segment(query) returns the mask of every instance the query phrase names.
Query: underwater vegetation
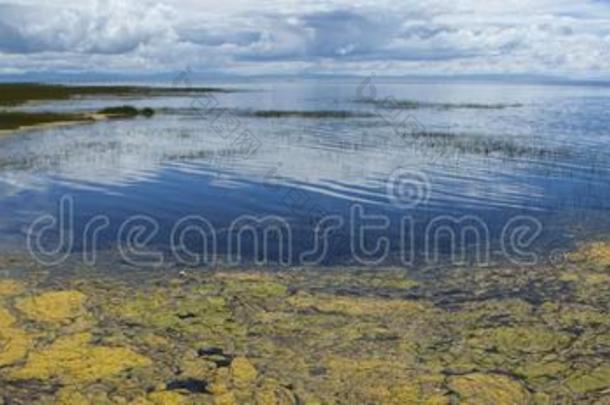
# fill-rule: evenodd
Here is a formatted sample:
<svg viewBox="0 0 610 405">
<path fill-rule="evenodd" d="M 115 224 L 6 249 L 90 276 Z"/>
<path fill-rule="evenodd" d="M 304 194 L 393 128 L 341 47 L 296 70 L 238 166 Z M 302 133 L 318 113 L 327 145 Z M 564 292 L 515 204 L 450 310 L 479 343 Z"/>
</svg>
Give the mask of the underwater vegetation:
<svg viewBox="0 0 610 405">
<path fill-rule="evenodd" d="M 409 110 L 422 109 L 436 109 L 441 110 L 464 109 L 495 110 L 523 107 L 523 104 L 519 103 L 506 104 L 500 103 L 491 103 L 487 104 L 481 103 L 454 103 L 432 102 L 427 102 L 412 100 L 379 99 L 364 98 L 364 99 L 355 100 L 360 103 L 371 104 L 379 108 L 392 109 L 405 109 Z"/>
<path fill-rule="evenodd" d="M 337 119 L 374 117 L 373 114 L 362 113 L 358 112 L 334 110 L 319 110 L 315 111 L 297 110 L 257 110 L 259 111 L 250 112 L 249 114 L 255 117 L 262 118 L 304 118 L 315 119 L 332 118 Z"/>
<path fill-rule="evenodd" d="M 140 110 L 132 106 L 126 105 L 115 107 L 108 107 L 98 111 L 99 114 L 102 114 L 112 118 L 115 117 L 134 117 L 140 115 L 147 117 L 151 117 L 155 114 L 154 110 L 148 107 Z"/>
<path fill-rule="evenodd" d="M 156 274 L 136 280 L 97 275 L 49 279 L 36 275 L 35 265 L 21 280 L 0 278 L 0 392 L 5 400 L 17 404 L 44 403 L 77 404 L 324 404 L 328 403 L 449 404 L 535 404 L 608 403 L 610 399 L 610 313 L 610 244 L 600 242 L 582 246 L 562 265 L 531 268 L 470 268 L 438 269 L 438 274 L 419 275 L 403 269 L 293 269 L 271 273 L 258 270 L 192 270 L 180 273 Z M 2 269 L 28 268 L 23 262 L 3 260 Z"/>
<path fill-rule="evenodd" d="M 405 131 L 400 134 L 405 141 L 415 143 L 419 146 L 437 149 L 450 149 L 455 150 L 461 153 L 469 153 L 481 155 L 500 155 L 510 157 L 555 157 L 568 155 L 569 151 L 563 148 L 554 148 L 534 146 L 525 142 L 520 143 L 516 140 L 509 138 L 498 138 L 475 134 L 427 131 L 425 132 L 417 132 Z"/>
</svg>

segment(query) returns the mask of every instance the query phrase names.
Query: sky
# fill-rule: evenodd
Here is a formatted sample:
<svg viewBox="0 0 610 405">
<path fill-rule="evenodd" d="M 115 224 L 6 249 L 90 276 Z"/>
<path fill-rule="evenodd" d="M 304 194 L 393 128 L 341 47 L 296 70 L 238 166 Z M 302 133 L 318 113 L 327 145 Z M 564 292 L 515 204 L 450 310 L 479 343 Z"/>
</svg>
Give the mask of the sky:
<svg viewBox="0 0 610 405">
<path fill-rule="evenodd" d="M 367 75 L 372 73 L 391 75 L 548 75 L 578 78 L 610 78 L 610 0 L 325 0 L 261 0 L 254 2 L 231 0 L 153 0 L 149 1 L 89 0 L 70 1 L 58 0 L 0 0 L 0 74 L 20 74 L 26 72 L 58 72 L 153 73 L 179 71 L 188 67 L 195 71 L 245 75 L 274 74 L 316 74 Z"/>
</svg>

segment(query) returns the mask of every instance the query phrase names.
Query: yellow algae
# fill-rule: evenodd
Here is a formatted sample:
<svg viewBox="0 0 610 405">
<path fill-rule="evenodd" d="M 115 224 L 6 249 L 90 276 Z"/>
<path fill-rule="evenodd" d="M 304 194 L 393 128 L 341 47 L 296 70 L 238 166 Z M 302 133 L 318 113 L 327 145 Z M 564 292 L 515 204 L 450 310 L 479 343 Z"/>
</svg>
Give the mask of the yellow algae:
<svg viewBox="0 0 610 405">
<path fill-rule="evenodd" d="M 257 375 L 257 371 L 250 361 L 245 357 L 239 357 L 235 358 L 231 363 L 231 374 L 233 381 L 237 384 L 245 384 L 252 383 L 256 379 Z"/>
<path fill-rule="evenodd" d="M 497 350 L 503 353 L 527 353 L 548 352 L 566 346 L 570 341 L 570 336 L 539 327 L 499 327 L 475 331 L 474 336 L 469 339 L 469 343 L 474 346 Z"/>
<path fill-rule="evenodd" d="M 220 273 L 215 276 L 217 283 L 217 287 L 221 287 L 223 295 L 237 295 L 242 297 L 262 299 L 267 298 L 272 298 L 282 296 L 287 292 L 287 287 L 278 282 L 278 278 L 267 274 L 259 273 L 249 273 L 240 272 L 236 273 Z M 214 286 L 208 285 L 199 288 L 201 292 Z"/>
<path fill-rule="evenodd" d="M 9 311 L 4 308 L 0 307 L 0 367 L 12 364 L 20 360 L 26 355 L 31 339 L 23 330 L 13 327 L 16 319 L 11 315 Z"/>
<path fill-rule="evenodd" d="M 153 403 L 147 399 L 142 397 L 138 397 L 133 400 L 129 402 L 129 405 L 152 405 Z"/>
<path fill-rule="evenodd" d="M 72 320 L 85 313 L 84 303 L 86 299 L 85 295 L 78 291 L 51 291 L 35 296 L 19 299 L 16 301 L 16 308 L 23 312 L 27 318 L 37 321 L 43 322 L 62 323 Z"/>
<path fill-rule="evenodd" d="M 234 281 L 225 284 L 223 292 L 228 295 L 235 295 L 239 296 L 263 299 L 266 298 L 271 298 L 283 296 L 287 291 L 287 287 L 279 283 L 266 281 L 264 282 L 260 281 L 254 282 L 241 281 L 233 282 Z"/>
<path fill-rule="evenodd" d="M 25 332 L 23 330 L 11 327 L 0 327 L 0 367 L 13 364 L 25 357 L 31 343 L 31 337 Z"/>
<path fill-rule="evenodd" d="M 148 395 L 148 399 L 152 404 L 157 405 L 179 405 L 184 404 L 187 402 L 185 397 L 177 392 L 167 391 L 157 391 L 159 392 L 154 392 Z"/>
<path fill-rule="evenodd" d="M 569 259 L 576 262 L 586 262 L 595 265 L 605 267 L 610 267 L 610 243 L 600 242 L 596 242 L 585 245 L 579 249 L 579 250 L 568 255 Z"/>
<path fill-rule="evenodd" d="M 238 271 L 234 272 L 228 272 L 218 273 L 215 275 L 215 279 L 221 281 L 229 280 L 245 282 L 272 282 L 276 281 L 280 277 L 269 274 L 261 272 L 249 272 Z"/>
<path fill-rule="evenodd" d="M 425 398 L 419 380 L 403 362 L 386 359 L 370 358 L 329 357 L 324 364 L 327 370 L 321 392 L 336 393 L 343 399 L 347 395 L 346 401 L 352 403 L 380 403 L 397 404 L 420 403 Z"/>
<path fill-rule="evenodd" d="M 462 280 L 443 279 L 432 286 L 422 279 L 422 288 L 437 288 L 429 296 L 442 298 L 436 308 L 430 300 L 397 299 L 403 292 L 383 290 L 376 298 L 372 289 L 346 297 L 329 293 L 340 285 L 357 293 L 357 286 L 392 285 L 401 277 L 353 280 L 348 276 L 329 276 L 323 281 L 305 279 L 303 275 L 264 276 L 248 274 L 222 277 L 208 274 L 183 277 L 179 286 L 163 278 L 144 285 L 72 282 L 68 288 L 82 291 L 88 297 L 60 329 L 45 323 L 26 323 L 28 334 L 16 327 L 23 318 L 35 319 L 22 309 L 26 297 L 0 298 L 0 357 L 9 367 L 1 368 L 0 383 L 16 379 L 41 380 L 12 382 L 7 388 L 16 399 L 29 398 L 25 390 L 59 386 L 80 387 L 80 397 L 66 387 L 54 395 L 41 391 L 42 401 L 62 403 L 130 403 L 135 404 L 214 403 L 222 404 L 363 403 L 446 405 L 453 403 L 476 404 L 546 404 L 554 401 L 605 400 L 608 377 L 600 359 L 610 346 L 606 332 L 610 321 L 603 300 L 606 288 L 589 288 L 591 300 L 574 300 L 575 286 L 557 282 L 564 272 L 579 275 L 575 265 L 566 265 L 566 270 L 541 272 L 534 287 L 545 305 L 532 305 L 521 299 L 484 299 L 499 287 L 514 288 L 516 297 L 522 282 L 492 273 L 474 280 L 472 288 Z M 7 332 L 20 334 L 26 342 L 19 353 L 3 358 Z M 75 333 L 76 325 L 97 318 L 94 342 L 89 334 Z M 590 269 L 585 272 L 600 277 L 610 273 Z M 472 301 L 469 294 L 479 294 L 483 298 Z M 456 291 L 444 300 L 443 291 Z M 141 362 L 129 360 L 130 356 L 140 356 Z M 64 337 L 48 343 L 58 333 Z M 145 359 L 134 350 L 147 352 Z M 194 384 L 204 384 L 205 389 L 195 388 Z"/>
<path fill-rule="evenodd" d="M 378 383 L 369 385 L 363 380 L 360 385 L 353 388 L 353 392 L 349 394 L 355 394 L 357 399 L 368 403 L 374 403 L 398 405 L 409 404 L 418 404 L 422 402 L 422 396 L 421 389 L 417 384 L 408 382 L 399 385 L 389 386 Z"/>
<path fill-rule="evenodd" d="M 216 381 L 215 381 L 208 386 L 207 389 L 210 393 L 216 396 L 219 396 L 226 393 L 230 391 L 228 386 L 223 381 L 222 383 L 222 378 L 217 378 Z"/>
<path fill-rule="evenodd" d="M 433 394 L 424 401 L 424 405 L 448 405 L 451 403 L 451 399 L 448 397 L 444 395 L 438 394 Z"/>
<path fill-rule="evenodd" d="M 206 296 L 198 294 L 182 295 L 178 297 L 173 297 L 166 291 L 158 289 L 145 295 L 139 294 L 133 297 L 126 297 L 121 302 L 113 303 L 108 306 L 109 312 L 121 318 L 140 325 L 149 326 L 162 329 L 165 333 L 168 329 L 187 333 L 206 334 L 226 334 L 240 330 L 242 326 L 232 321 L 232 314 L 227 304 L 226 299 L 220 296 Z"/>
<path fill-rule="evenodd" d="M 577 393 L 585 393 L 595 391 L 610 389 L 610 365 L 603 365 L 587 373 L 576 374 L 567 379 L 566 384 L 571 391 Z"/>
<path fill-rule="evenodd" d="M 87 405 L 92 403 L 74 387 L 66 387 L 61 389 L 56 395 L 56 403 L 59 405 Z"/>
<path fill-rule="evenodd" d="M 610 326 L 610 315 L 601 311 L 597 311 L 592 309 L 583 309 L 571 308 L 562 309 L 559 315 L 560 322 L 569 326 L 580 325 L 590 326 L 601 325 Z"/>
<path fill-rule="evenodd" d="M 542 392 L 538 392 L 533 394 L 533 404 L 536 405 L 552 405 L 553 403 L 550 396 Z"/>
<path fill-rule="evenodd" d="M 32 352 L 28 355 L 26 363 L 23 368 L 15 370 L 9 375 L 14 379 L 35 379 L 46 380 L 52 378 L 58 378 L 64 382 L 72 382 L 76 383 L 91 381 L 111 376 L 130 368 L 148 366 L 152 362 L 147 358 L 138 354 L 127 348 L 96 346 L 90 344 L 91 336 L 88 332 L 60 337 L 48 347 L 41 350 Z"/>
<path fill-rule="evenodd" d="M 232 392 L 227 392 L 222 394 L 214 396 L 214 404 L 217 405 L 233 405 L 237 403 L 235 396 Z"/>
<path fill-rule="evenodd" d="M 389 396 L 384 397 L 380 398 L 384 403 L 393 404 L 411 404 L 420 402 L 422 393 L 420 388 L 417 384 L 411 383 L 405 383 L 400 385 L 389 387 Z"/>
<path fill-rule="evenodd" d="M 413 288 L 419 286 L 418 282 L 409 278 L 408 274 L 404 269 L 398 268 L 384 268 L 383 271 L 373 270 L 359 270 L 343 269 L 340 271 L 316 274 L 315 278 L 325 285 L 332 285 L 353 288 L 375 288 L 391 290 L 404 290 Z"/>
<path fill-rule="evenodd" d="M 529 381 L 538 379 L 549 378 L 555 378 L 569 369 L 569 365 L 556 361 L 551 361 L 547 362 L 529 362 L 516 370 L 517 374 L 522 376 Z"/>
<path fill-rule="evenodd" d="M 455 312 L 451 312 L 451 320 L 459 321 L 459 324 L 466 328 L 475 327 L 490 316 L 502 318 L 504 322 L 517 323 L 531 319 L 533 309 L 532 305 L 521 300 L 515 299 L 500 300 L 493 299 L 484 301 L 465 304 L 461 311 Z"/>
<path fill-rule="evenodd" d="M 278 399 L 273 389 L 266 387 L 256 392 L 255 396 L 257 405 L 274 405 L 278 403 Z"/>
<path fill-rule="evenodd" d="M 163 347 L 170 346 L 171 344 L 170 340 L 162 336 L 157 335 L 152 333 L 146 333 L 141 336 L 140 339 L 144 344 L 155 347 Z"/>
<path fill-rule="evenodd" d="M 272 379 L 268 379 L 255 391 L 255 401 L 257 405 L 275 405 L 280 403 L 280 397 L 277 392 L 281 389 L 277 380 Z"/>
<path fill-rule="evenodd" d="M 521 384 L 506 376 L 500 375 L 476 373 L 466 375 L 453 377 L 449 379 L 448 384 L 449 388 L 458 395 L 465 404 L 485 404 L 493 405 L 497 404 L 508 405 L 525 405 L 531 403 L 531 397 L 529 393 Z"/>
<path fill-rule="evenodd" d="M 561 281 L 581 283 L 592 286 L 602 284 L 606 284 L 610 282 L 610 275 L 608 274 L 596 272 L 581 270 L 582 271 L 565 272 L 560 275 L 559 278 Z"/>
<path fill-rule="evenodd" d="M 408 278 L 406 274 L 399 270 L 393 271 L 389 270 L 381 272 L 376 271 L 367 276 L 368 275 L 363 275 L 352 277 L 352 280 L 369 287 L 392 289 L 410 289 L 418 286 L 420 283 Z"/>
<path fill-rule="evenodd" d="M 7 296 L 12 296 L 17 295 L 22 293 L 24 289 L 23 285 L 14 280 L 2 279 L 0 282 L 0 297 Z"/>
<path fill-rule="evenodd" d="M 180 367 L 181 375 L 185 377 L 199 379 L 204 380 L 210 377 L 211 372 L 215 366 L 214 362 L 210 362 L 191 360 L 185 360 L 180 363 Z"/>
<path fill-rule="evenodd" d="M 336 313 L 341 313 L 354 316 L 371 315 L 401 314 L 417 312 L 422 312 L 427 309 L 424 304 L 412 301 L 397 299 L 380 299 L 372 298 L 322 295 L 298 294 L 287 299 L 288 303 L 298 308 L 314 308 L 321 312 Z"/>
<path fill-rule="evenodd" d="M 332 356 L 325 363 L 329 370 L 329 375 L 340 378 L 352 375 L 366 375 L 372 373 L 378 372 L 381 374 L 385 374 L 397 372 L 400 374 L 407 370 L 407 365 L 384 359 L 370 358 L 358 358 L 336 357 Z"/>
<path fill-rule="evenodd" d="M 13 325 L 15 321 L 15 318 L 11 315 L 9 311 L 4 308 L 0 307 L 0 329 L 8 328 L 9 327 Z"/>
</svg>

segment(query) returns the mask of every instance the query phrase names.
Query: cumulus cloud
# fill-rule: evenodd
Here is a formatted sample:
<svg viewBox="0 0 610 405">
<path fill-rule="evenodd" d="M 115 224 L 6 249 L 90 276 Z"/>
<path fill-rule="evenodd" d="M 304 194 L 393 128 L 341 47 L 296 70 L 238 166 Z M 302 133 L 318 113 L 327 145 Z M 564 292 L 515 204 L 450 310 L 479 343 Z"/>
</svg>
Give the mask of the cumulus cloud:
<svg viewBox="0 0 610 405">
<path fill-rule="evenodd" d="M 587 76 L 610 76 L 610 2 L 599 0 L 506 0 L 406 0 L 401 2 L 358 0 L 307 0 L 297 3 L 286 0 L 265 0 L 252 5 L 236 0 L 215 1 L 207 0 L 150 0 L 138 3 L 113 0 L 54 1 L 19 0 L 0 4 L 0 71 L 54 71 L 95 70 L 116 72 L 129 71 L 171 71 L 189 66 L 195 69 L 212 69 L 232 73 L 297 73 L 306 72 L 363 74 L 374 70 L 378 73 L 397 74 L 422 73 L 536 73 Z"/>
</svg>

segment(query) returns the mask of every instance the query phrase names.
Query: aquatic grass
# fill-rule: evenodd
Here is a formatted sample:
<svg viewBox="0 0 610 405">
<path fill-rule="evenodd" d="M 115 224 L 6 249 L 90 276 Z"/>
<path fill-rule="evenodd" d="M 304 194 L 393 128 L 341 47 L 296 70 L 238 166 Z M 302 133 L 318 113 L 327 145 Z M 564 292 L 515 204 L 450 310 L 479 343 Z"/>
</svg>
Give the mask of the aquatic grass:
<svg viewBox="0 0 610 405">
<path fill-rule="evenodd" d="M 410 110 L 421 109 L 437 109 L 441 110 L 464 109 L 497 110 L 502 109 L 523 107 L 523 104 L 519 103 L 456 103 L 434 102 L 428 102 L 412 100 L 399 100 L 391 98 L 381 99 L 364 98 L 362 99 L 357 99 L 355 102 L 374 105 L 378 108 L 391 109 L 406 109 Z"/>
<path fill-rule="evenodd" d="M 231 159 L 251 153 L 250 150 L 242 148 L 223 148 L 219 150 L 206 149 L 202 150 L 192 150 L 179 153 L 163 153 L 163 160 L 170 161 L 196 160 L 203 159 L 212 159 L 216 158 Z"/>
<path fill-rule="evenodd" d="M 136 116 L 140 113 L 135 107 L 124 105 L 125 106 L 113 107 L 108 107 L 98 111 L 101 114 L 111 115 L 128 116 Z"/>
<path fill-rule="evenodd" d="M 362 118 L 373 117 L 373 114 L 339 110 L 316 110 L 312 111 L 300 110 L 259 110 L 248 113 L 253 116 L 260 118 L 308 118 L 312 119 L 335 118 L 339 119 L 352 118 Z"/>
<path fill-rule="evenodd" d="M 207 87 L 158 87 L 136 86 L 71 86 L 31 83 L 0 83 L 0 105 L 7 106 L 18 106 L 33 101 L 67 100 L 72 98 L 85 97 L 116 96 L 119 97 L 150 97 L 178 95 L 192 93 L 227 93 L 237 91 L 226 89 Z"/>
<path fill-rule="evenodd" d="M 112 117 L 134 117 L 140 115 L 147 117 L 151 117 L 155 114 L 154 110 L 148 107 L 141 110 L 129 105 L 122 105 L 124 106 L 112 107 L 108 107 L 98 111 L 98 113 Z"/>
<path fill-rule="evenodd" d="M 547 148 L 521 144 L 509 139 L 500 139 L 477 134 L 463 134 L 439 131 L 441 132 L 402 132 L 403 139 L 409 139 L 421 146 L 432 148 L 453 148 L 462 153 L 467 153 L 483 155 L 489 155 L 498 154 L 510 157 L 534 157 L 565 156 L 569 151 L 559 148 Z"/>
</svg>

